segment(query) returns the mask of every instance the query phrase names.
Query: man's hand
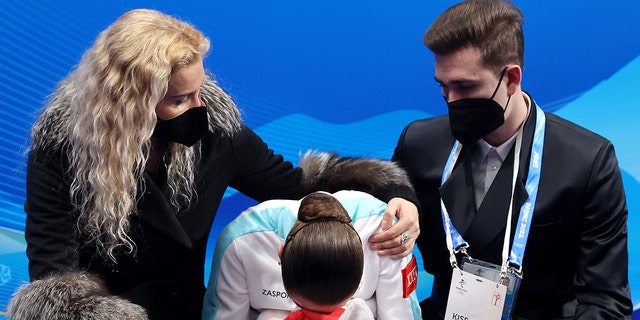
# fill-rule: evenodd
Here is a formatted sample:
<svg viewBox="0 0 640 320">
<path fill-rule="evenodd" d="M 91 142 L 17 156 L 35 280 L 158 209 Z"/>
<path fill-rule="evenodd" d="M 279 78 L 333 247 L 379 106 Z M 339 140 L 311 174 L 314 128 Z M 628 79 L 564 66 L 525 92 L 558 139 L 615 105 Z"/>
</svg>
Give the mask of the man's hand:
<svg viewBox="0 0 640 320">
<path fill-rule="evenodd" d="M 420 232 L 419 225 L 419 216 L 417 207 L 411 202 L 401 198 L 394 198 L 389 201 L 388 206 L 384 214 L 381 226 L 383 232 L 372 235 L 369 240 L 371 250 L 378 250 L 378 255 L 389 255 L 394 259 L 399 259 L 411 254 L 417 238 Z M 394 217 L 398 217 L 399 221 L 393 225 Z"/>
</svg>

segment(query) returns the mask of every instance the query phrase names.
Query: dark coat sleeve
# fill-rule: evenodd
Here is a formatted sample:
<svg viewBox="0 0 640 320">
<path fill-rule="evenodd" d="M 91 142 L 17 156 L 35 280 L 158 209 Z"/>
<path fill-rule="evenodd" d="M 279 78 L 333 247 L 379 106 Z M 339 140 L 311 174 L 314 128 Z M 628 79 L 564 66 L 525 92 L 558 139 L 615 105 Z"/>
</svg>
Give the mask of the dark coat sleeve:
<svg viewBox="0 0 640 320">
<path fill-rule="evenodd" d="M 27 214 L 26 219 L 25 236 L 27 244 L 26 252 L 29 259 L 29 274 L 32 280 L 42 278 L 52 272 L 64 272 L 78 269 L 79 259 L 77 252 L 79 244 L 76 236 L 75 221 L 73 214 L 73 209 L 69 196 L 69 180 L 66 176 L 65 171 L 68 166 L 61 152 L 47 152 L 40 150 L 32 150 L 29 155 L 27 165 L 25 214 Z"/>
<path fill-rule="evenodd" d="M 631 313 L 631 305 L 628 278 L 627 220 L 628 212 L 622 180 L 612 144 L 608 142 L 602 146 L 594 162 L 589 181 L 581 226 L 577 271 L 575 279 L 576 297 L 578 302 L 576 318 L 581 319 L 603 319 L 613 318 L 620 319 L 625 317 Z"/>
<path fill-rule="evenodd" d="M 269 149 L 266 143 L 250 129 L 243 125 L 242 129 L 233 139 L 231 146 L 231 157 L 233 171 L 230 186 L 259 202 L 276 198 L 285 198 L 292 199 L 299 198 L 298 189 L 302 176 L 302 169 L 294 168 L 292 163 L 284 160 L 282 156 Z"/>
</svg>

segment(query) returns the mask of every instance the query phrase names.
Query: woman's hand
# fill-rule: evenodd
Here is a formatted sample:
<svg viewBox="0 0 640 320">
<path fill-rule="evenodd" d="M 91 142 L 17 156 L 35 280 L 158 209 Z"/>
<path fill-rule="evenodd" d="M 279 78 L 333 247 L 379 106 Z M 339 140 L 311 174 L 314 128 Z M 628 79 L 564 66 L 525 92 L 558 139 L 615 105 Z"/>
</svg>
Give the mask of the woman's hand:
<svg viewBox="0 0 640 320">
<path fill-rule="evenodd" d="M 383 232 L 372 235 L 369 240 L 371 250 L 378 250 L 378 255 L 388 255 L 395 259 L 399 259 L 411 254 L 417 238 L 420 233 L 418 209 L 413 203 L 401 198 L 394 198 L 389 201 L 388 206 L 384 214 L 381 226 Z M 394 224 L 394 217 L 400 219 Z"/>
</svg>

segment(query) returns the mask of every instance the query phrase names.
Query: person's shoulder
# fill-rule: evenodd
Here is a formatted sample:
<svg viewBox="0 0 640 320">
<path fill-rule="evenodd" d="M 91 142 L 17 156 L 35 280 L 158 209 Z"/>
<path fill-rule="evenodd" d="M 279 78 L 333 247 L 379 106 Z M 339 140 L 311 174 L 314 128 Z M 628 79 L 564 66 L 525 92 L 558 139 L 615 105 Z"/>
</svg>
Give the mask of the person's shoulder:
<svg viewBox="0 0 640 320">
<path fill-rule="evenodd" d="M 213 142 L 215 144 L 222 140 L 226 140 L 231 141 L 235 140 L 248 139 L 258 135 L 243 122 L 239 122 L 238 128 L 232 131 L 226 131 L 219 128 L 215 127 L 211 130 L 203 137 L 203 141 Z"/>
<path fill-rule="evenodd" d="M 373 217 L 381 217 L 386 209 L 387 204 L 381 200 L 368 193 L 354 190 L 342 190 L 332 194 L 341 204 L 349 214 L 354 222 L 359 219 Z"/>
<path fill-rule="evenodd" d="M 276 199 L 272 199 L 260 203 L 254 206 L 248 208 L 239 214 L 230 224 L 245 226 L 252 225 L 256 228 L 262 228 L 266 230 L 270 230 L 277 226 L 281 225 L 283 221 L 295 220 L 300 204 L 300 200 Z"/>
<path fill-rule="evenodd" d="M 581 164 L 588 166 L 601 157 L 609 158 L 611 157 L 615 158 L 613 143 L 603 136 L 577 124 L 556 115 L 547 113 L 547 123 L 544 142 L 544 151 L 547 156 L 558 156 L 564 159 L 580 160 Z"/>
<path fill-rule="evenodd" d="M 435 142 L 452 141 L 453 139 L 450 128 L 450 124 L 448 114 L 434 117 L 415 120 L 409 123 L 404 129 L 401 138 L 402 144 L 408 147 L 424 146 L 424 143 L 430 141 Z"/>
<path fill-rule="evenodd" d="M 449 124 L 449 118 L 446 114 L 444 115 L 436 116 L 427 118 L 417 119 L 410 122 L 405 128 L 412 129 L 433 128 L 447 128 L 448 130 Z"/>
<path fill-rule="evenodd" d="M 275 199 L 263 202 L 248 208 L 227 224 L 220 234 L 217 242 L 217 246 L 225 247 L 232 242 L 247 234 L 263 232 L 272 232 L 282 238 L 284 238 L 293 225 L 296 219 L 296 215 L 301 201 L 295 200 Z"/>
<path fill-rule="evenodd" d="M 262 214 L 262 212 L 267 212 L 278 211 L 284 209 L 290 210 L 296 213 L 300 205 L 300 200 L 282 199 L 270 199 L 272 200 L 267 200 L 250 207 L 243 211 L 240 216 L 247 214 L 254 213 Z M 269 214 L 276 214 L 274 213 L 266 213 Z"/>
<path fill-rule="evenodd" d="M 609 142 L 609 140 L 603 136 L 571 121 L 552 113 L 545 112 L 547 124 L 547 129 L 550 134 L 559 136 L 574 143 L 600 144 Z"/>
<path fill-rule="evenodd" d="M 451 132 L 449 119 L 448 115 L 443 115 L 430 118 L 415 120 L 406 126 L 400 136 L 394 153 L 394 157 L 402 162 L 406 166 L 413 164 L 419 167 L 423 167 L 425 162 L 414 162 L 418 159 L 423 159 L 426 157 L 432 159 L 441 159 L 435 154 L 448 154 L 455 140 Z"/>
<path fill-rule="evenodd" d="M 368 193 L 362 191 L 354 190 L 339 190 L 331 195 L 341 202 L 346 201 L 381 201 L 372 195 Z"/>
<path fill-rule="evenodd" d="M 67 166 L 69 161 L 69 155 L 70 149 L 67 144 L 62 145 L 56 144 L 57 145 L 52 144 L 44 146 L 32 146 L 28 151 L 28 165 L 51 163 L 58 163 L 64 166 Z"/>
</svg>

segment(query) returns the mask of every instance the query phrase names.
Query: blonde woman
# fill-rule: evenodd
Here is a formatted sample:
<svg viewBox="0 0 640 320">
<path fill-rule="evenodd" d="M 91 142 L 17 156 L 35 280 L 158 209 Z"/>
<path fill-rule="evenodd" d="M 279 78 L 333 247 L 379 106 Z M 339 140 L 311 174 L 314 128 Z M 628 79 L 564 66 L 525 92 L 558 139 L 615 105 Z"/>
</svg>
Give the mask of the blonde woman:
<svg viewBox="0 0 640 320">
<path fill-rule="evenodd" d="M 61 81 L 31 130 L 32 144 L 28 157 L 26 213 L 26 236 L 31 280 L 65 273 L 85 271 L 100 277 L 110 292 L 144 307 L 152 319 L 170 318 L 199 319 L 205 288 L 203 282 L 205 250 L 211 225 L 225 190 L 230 186 L 259 201 L 275 198 L 297 198 L 313 189 L 331 189 L 334 184 L 373 187 L 382 198 L 390 202 L 387 221 L 397 214 L 401 221 L 386 232 L 369 240 L 384 254 L 401 257 L 409 253 L 419 232 L 417 208 L 410 202 L 414 196 L 405 174 L 391 163 L 370 159 L 343 159 L 331 154 L 310 155 L 296 168 L 269 149 L 261 139 L 242 123 L 239 110 L 230 98 L 205 72 L 203 60 L 209 48 L 209 40 L 190 24 L 153 10 L 138 9 L 126 13 L 100 34 L 74 70 Z M 336 171 L 353 172 L 352 165 L 374 173 L 349 177 Z M 45 303 L 37 299 L 26 299 L 12 305 Z M 18 310 L 40 310 L 35 307 Z"/>
</svg>

